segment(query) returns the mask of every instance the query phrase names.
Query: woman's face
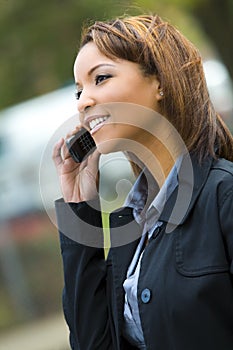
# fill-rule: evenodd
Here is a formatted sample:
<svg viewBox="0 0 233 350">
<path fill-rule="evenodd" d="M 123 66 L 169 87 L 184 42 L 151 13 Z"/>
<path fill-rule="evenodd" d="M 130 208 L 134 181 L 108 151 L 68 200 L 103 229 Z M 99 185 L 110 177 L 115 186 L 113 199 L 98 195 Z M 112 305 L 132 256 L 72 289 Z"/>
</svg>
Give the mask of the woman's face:
<svg viewBox="0 0 233 350">
<path fill-rule="evenodd" d="M 146 144 L 150 140 L 142 136 L 142 132 L 135 125 L 134 120 L 135 116 L 132 115 L 126 123 L 118 122 L 111 120 L 112 116 L 101 111 L 97 106 L 105 104 L 109 104 L 118 102 L 122 103 L 139 105 L 155 111 L 159 111 L 159 100 L 162 98 L 159 93 L 160 85 L 155 76 L 145 76 L 140 68 L 138 64 L 122 59 L 111 59 L 102 54 L 94 43 L 90 42 L 83 47 L 78 54 L 74 66 L 74 72 L 75 82 L 77 86 L 78 111 L 80 112 L 80 121 L 91 133 L 96 142 L 97 146 L 107 140 L 128 139 Z"/>
</svg>

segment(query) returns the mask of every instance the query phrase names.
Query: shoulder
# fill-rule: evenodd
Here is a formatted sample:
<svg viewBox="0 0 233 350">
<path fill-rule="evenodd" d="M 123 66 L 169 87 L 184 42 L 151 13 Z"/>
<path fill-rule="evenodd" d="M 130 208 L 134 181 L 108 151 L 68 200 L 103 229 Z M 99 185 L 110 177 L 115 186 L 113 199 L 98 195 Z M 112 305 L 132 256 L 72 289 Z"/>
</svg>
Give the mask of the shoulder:
<svg viewBox="0 0 233 350">
<path fill-rule="evenodd" d="M 215 178 L 218 177 L 217 196 L 217 203 L 219 212 L 218 215 L 220 222 L 222 232 L 226 240 L 228 252 L 231 259 L 233 258 L 233 222 L 232 218 L 233 212 L 233 163 L 228 161 L 224 159 L 220 159 L 214 163 L 212 169 Z"/>
<path fill-rule="evenodd" d="M 218 172 L 218 173 L 226 176 L 229 175 L 232 179 L 233 173 L 233 162 L 227 160 L 223 158 L 222 158 L 215 160 L 212 165 L 211 170 L 214 171 Z"/>
<path fill-rule="evenodd" d="M 210 187 L 214 186 L 216 189 L 218 198 L 218 202 L 220 206 L 228 199 L 231 199 L 233 196 L 233 163 L 225 159 L 221 158 L 219 159 L 214 161 L 212 166 L 210 170 L 209 176 L 207 182 L 207 186 L 209 185 Z"/>
<path fill-rule="evenodd" d="M 216 204 L 219 209 L 226 201 L 233 201 L 233 163 L 223 158 L 217 159 L 209 159 L 208 162 L 197 165 L 197 169 L 195 171 L 195 183 L 201 183 L 200 190 L 197 197 L 203 206 L 207 207 L 212 208 L 216 206 Z M 201 178 L 205 181 L 200 180 Z M 195 192 L 195 185 L 194 190 Z"/>
<path fill-rule="evenodd" d="M 225 159 L 221 158 L 220 159 L 214 160 L 210 168 L 210 170 L 207 179 L 207 184 L 215 186 L 223 185 L 226 184 L 233 185 L 233 163 Z"/>
</svg>

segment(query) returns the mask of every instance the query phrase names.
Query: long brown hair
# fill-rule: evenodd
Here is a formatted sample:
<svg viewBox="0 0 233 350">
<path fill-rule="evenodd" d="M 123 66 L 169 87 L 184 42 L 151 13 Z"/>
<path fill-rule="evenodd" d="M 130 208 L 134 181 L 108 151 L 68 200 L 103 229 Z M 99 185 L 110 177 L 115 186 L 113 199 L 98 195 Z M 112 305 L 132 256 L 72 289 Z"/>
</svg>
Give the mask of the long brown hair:
<svg viewBox="0 0 233 350">
<path fill-rule="evenodd" d="M 199 52 L 193 44 L 186 38 L 172 25 L 164 21 L 157 15 L 139 15 L 141 16 L 124 17 L 105 22 L 96 22 L 83 31 L 80 48 L 90 41 L 94 42 L 102 53 L 108 57 L 128 60 L 139 64 L 145 75 L 156 75 L 164 92 L 164 97 L 161 101 L 160 112 L 172 123 L 179 133 L 189 151 L 196 154 L 200 161 L 209 155 L 220 157 L 233 161 L 233 139 L 232 135 L 221 118 L 216 112 L 210 99 L 204 74 L 202 60 Z"/>
</svg>

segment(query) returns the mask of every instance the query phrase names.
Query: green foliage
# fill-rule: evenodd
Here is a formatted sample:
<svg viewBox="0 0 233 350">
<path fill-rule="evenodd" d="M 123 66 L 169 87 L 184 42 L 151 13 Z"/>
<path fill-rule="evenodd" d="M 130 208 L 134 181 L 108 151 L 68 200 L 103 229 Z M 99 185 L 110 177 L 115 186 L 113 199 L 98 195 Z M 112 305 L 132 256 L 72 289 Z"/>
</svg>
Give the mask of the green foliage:
<svg viewBox="0 0 233 350">
<path fill-rule="evenodd" d="M 124 6 L 119 1 L 117 5 L 114 0 L 65 0 L 47 0 L 49 1 L 27 0 L 5 0 L 0 3 L 0 79 L 1 83 L 0 90 L 0 109 L 15 103 L 57 88 L 72 79 L 72 65 L 77 50 L 80 33 L 83 22 L 92 21 L 96 19 L 104 19 L 121 13 Z"/>
<path fill-rule="evenodd" d="M 222 19 L 221 15 L 221 8 L 227 9 L 228 19 L 233 18 L 233 0 L 222 0 L 220 8 L 216 11 L 218 0 L 119 0 L 48 0 L 44 1 L 32 0 L 1 0 L 0 5 L 0 100 L 0 109 L 16 103 L 58 88 L 73 80 L 72 66 L 77 51 L 80 34 L 83 23 L 119 16 L 125 13 L 130 14 L 146 13 L 151 12 L 157 13 L 174 24 L 192 41 L 200 48 L 206 50 L 207 39 L 200 26 L 203 21 L 200 14 L 208 10 L 208 18 L 220 18 L 217 24 L 215 22 L 216 31 L 221 32 Z M 228 66 L 232 65 L 226 50 L 225 56 Z M 230 54 L 232 45 L 228 40 L 227 44 Z M 223 40 L 220 40 L 220 50 Z M 211 41 L 215 42 L 214 36 Z M 232 23 L 232 19 L 227 22 Z"/>
</svg>

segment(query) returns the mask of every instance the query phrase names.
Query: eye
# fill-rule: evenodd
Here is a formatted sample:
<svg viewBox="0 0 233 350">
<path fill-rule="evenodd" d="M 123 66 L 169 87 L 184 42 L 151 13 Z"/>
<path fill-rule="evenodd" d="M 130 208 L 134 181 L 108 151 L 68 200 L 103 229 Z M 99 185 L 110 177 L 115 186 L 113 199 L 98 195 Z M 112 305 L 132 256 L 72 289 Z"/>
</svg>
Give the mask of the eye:
<svg viewBox="0 0 233 350">
<path fill-rule="evenodd" d="M 112 75 L 108 74 L 100 74 L 102 75 L 97 75 L 95 79 L 95 81 L 96 85 L 97 85 L 106 80 L 112 77 Z"/>
<path fill-rule="evenodd" d="M 82 91 L 83 90 L 78 90 L 80 91 L 76 91 L 75 93 L 75 97 L 78 101 L 81 95 Z"/>
</svg>

